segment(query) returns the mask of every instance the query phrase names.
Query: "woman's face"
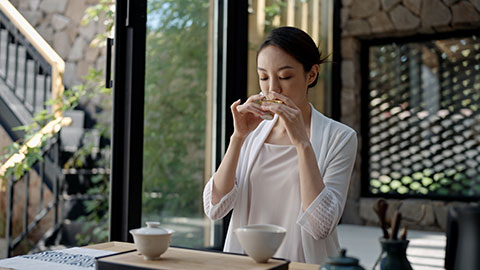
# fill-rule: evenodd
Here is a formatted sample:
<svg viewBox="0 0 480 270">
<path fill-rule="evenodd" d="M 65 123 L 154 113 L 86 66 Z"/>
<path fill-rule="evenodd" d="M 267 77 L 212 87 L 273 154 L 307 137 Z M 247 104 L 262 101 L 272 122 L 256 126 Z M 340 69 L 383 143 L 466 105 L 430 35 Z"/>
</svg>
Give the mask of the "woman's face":
<svg viewBox="0 0 480 270">
<path fill-rule="evenodd" d="M 257 66 L 257 70 L 259 77 L 259 82 L 261 90 L 267 98 L 271 98 L 269 94 L 274 91 L 290 98 L 298 106 L 307 101 L 307 89 L 309 84 L 315 80 L 316 76 L 315 67 L 308 73 L 305 72 L 302 64 L 293 57 L 278 47 L 270 45 L 262 49 L 258 55 Z"/>
</svg>

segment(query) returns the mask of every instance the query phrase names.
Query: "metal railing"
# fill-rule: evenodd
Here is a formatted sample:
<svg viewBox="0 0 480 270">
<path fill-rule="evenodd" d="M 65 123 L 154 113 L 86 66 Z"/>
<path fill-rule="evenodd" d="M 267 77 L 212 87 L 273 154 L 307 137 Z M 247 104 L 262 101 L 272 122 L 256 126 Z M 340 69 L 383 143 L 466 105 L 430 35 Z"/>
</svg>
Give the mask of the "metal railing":
<svg viewBox="0 0 480 270">
<path fill-rule="evenodd" d="M 38 209 L 32 221 L 29 221 L 29 209 L 34 206 L 30 204 L 30 188 L 31 176 L 34 172 L 33 169 L 25 174 L 22 178 L 18 179 L 11 177 L 8 181 L 7 186 L 8 202 L 6 220 L 6 236 L 7 244 L 6 257 L 12 256 L 12 252 L 36 227 L 40 222 L 46 218 L 48 213 L 53 210 L 53 229 L 57 231 L 61 224 L 59 216 L 59 202 L 61 198 L 59 195 L 60 186 L 62 182 L 63 175 L 59 166 L 59 135 L 55 134 L 42 152 L 43 162 L 38 162 L 33 165 L 38 167 L 40 181 L 39 198 Z M 14 204 L 15 186 L 23 181 L 24 182 L 25 190 L 23 210 L 23 225 L 22 230 L 18 235 L 14 236 L 13 228 L 14 222 Z M 49 176 L 53 181 L 52 193 L 53 199 L 48 202 L 44 202 L 45 192 L 45 185 L 43 185 L 44 180 L 47 176 L 47 171 L 49 172 Z"/>
<path fill-rule="evenodd" d="M 8 192 L 8 201 L 6 224 L 7 252 L 6 256 L 10 258 L 12 250 L 16 248 L 21 241 L 25 238 L 48 213 L 52 209 L 54 209 L 54 228 L 58 229 L 60 223 L 58 219 L 59 191 L 59 182 L 63 176 L 61 168 L 59 166 L 59 152 L 60 147 L 59 132 L 62 127 L 71 124 L 71 118 L 67 118 L 59 117 L 49 123 L 23 145 L 18 152 L 10 157 L 0 168 L 0 190 Z M 48 139 L 46 146 L 42 150 L 43 162 L 37 162 L 31 166 L 31 170 L 24 175 L 21 179 L 16 179 L 12 176 L 7 181 L 6 187 L 3 179 L 8 169 L 12 167 L 17 163 L 22 162 L 26 157 L 29 148 L 39 147 L 42 142 L 42 137 Z M 23 208 L 24 214 L 24 223 L 22 233 L 13 239 L 13 221 L 14 211 L 13 207 L 14 201 L 14 185 L 23 180 L 25 181 L 25 203 Z M 40 179 L 40 199 L 39 204 L 40 208 L 32 222 L 28 224 L 29 199 L 29 187 L 30 177 L 33 172 L 38 172 Z M 44 184 L 43 184 L 48 177 L 52 184 L 53 200 L 43 207 Z"/>
<path fill-rule="evenodd" d="M 51 90 L 50 97 L 56 101 L 51 108 L 54 113 L 55 119 L 50 122 L 22 146 L 19 151 L 11 156 L 5 163 L 0 166 L 0 189 L 4 186 L 2 178 L 8 168 L 18 163 L 22 162 L 28 152 L 28 148 L 37 147 L 41 142 L 41 137 L 49 132 L 50 136 L 59 131 L 62 126 L 70 125 L 71 119 L 63 118 L 61 109 L 62 105 L 62 101 L 61 97 L 64 90 L 63 79 L 63 75 L 65 68 L 65 64 L 63 60 L 8 0 L 0 0 L 0 60 L 2 55 L 2 29 L 6 29 L 7 33 L 5 35 L 6 42 L 5 47 L 5 72 L 0 71 L 0 77 L 5 83 L 15 98 L 8 100 L 10 102 L 20 101 L 30 113 L 32 115 L 36 112 L 36 108 L 44 109 L 47 98 L 47 85 L 50 85 Z M 38 75 L 43 75 L 42 99 L 39 107 L 36 98 L 39 96 L 37 92 Z M 9 52 L 11 45 L 15 51 L 14 69 L 9 68 L 10 62 L 10 54 Z M 19 87 L 20 84 L 18 78 L 20 72 L 19 63 L 21 59 L 23 62 L 23 87 Z M 28 100 L 29 83 L 28 73 L 32 76 L 32 91 L 33 101 Z M 25 49 L 24 58 L 20 57 L 20 48 Z M 29 63 L 33 65 L 33 69 L 29 69 Z M 18 90 L 23 88 L 23 92 Z"/>
<path fill-rule="evenodd" d="M 60 98 L 64 90 L 63 79 L 63 75 L 65 68 L 65 64 L 63 60 L 8 0 L 0 0 L 0 32 L 6 31 L 3 36 L 0 33 L 0 48 L 5 50 L 4 54 L 5 64 L 5 71 L 0 73 L 0 77 L 4 80 L 7 86 L 17 99 L 23 103 L 31 114 L 37 111 L 37 108 L 45 109 L 45 103 L 48 99 L 48 95 L 59 102 L 51 106 L 56 118 L 62 115 L 58 109 L 62 106 Z M 11 64 L 11 58 L 10 49 L 15 51 L 13 62 Z M 30 90 L 32 91 L 30 101 L 27 96 Z M 23 74 L 23 78 L 19 78 L 19 74 Z M 29 73 L 34 78 L 28 78 Z M 44 84 L 39 87 L 39 83 Z M 23 88 L 23 92 L 18 90 Z M 36 99 L 41 96 L 41 100 Z"/>
</svg>

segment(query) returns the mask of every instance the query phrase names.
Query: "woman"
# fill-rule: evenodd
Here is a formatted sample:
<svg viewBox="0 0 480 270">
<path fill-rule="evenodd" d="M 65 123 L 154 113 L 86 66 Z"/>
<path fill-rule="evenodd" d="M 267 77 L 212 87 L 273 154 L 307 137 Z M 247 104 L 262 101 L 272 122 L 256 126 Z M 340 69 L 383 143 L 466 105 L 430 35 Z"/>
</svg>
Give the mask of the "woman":
<svg viewBox="0 0 480 270">
<path fill-rule="evenodd" d="M 240 100 L 233 103 L 231 109 L 234 121 L 234 131 L 225 155 L 218 169 L 204 188 L 204 209 L 207 216 L 214 220 L 222 218 L 233 208 L 232 218 L 228 230 L 224 251 L 241 253 L 243 251 L 237 239 L 233 235 L 234 229 L 250 224 L 274 224 L 287 228 L 287 233 L 275 256 L 289 259 L 293 261 L 322 264 L 329 256 L 336 256 L 339 248 L 336 226 L 342 214 L 346 200 L 349 182 L 355 159 L 357 146 L 356 133 L 350 128 L 324 116 L 313 108 L 307 99 L 308 88 L 313 87 L 318 79 L 319 66 L 324 60 L 310 36 L 301 30 L 291 27 L 284 27 L 273 30 L 261 45 L 257 54 L 257 67 L 261 94 L 251 96 L 245 103 L 241 104 Z M 266 115 L 274 113 L 274 120 L 264 120 Z M 258 102 L 265 98 L 279 102 Z"/>
</svg>

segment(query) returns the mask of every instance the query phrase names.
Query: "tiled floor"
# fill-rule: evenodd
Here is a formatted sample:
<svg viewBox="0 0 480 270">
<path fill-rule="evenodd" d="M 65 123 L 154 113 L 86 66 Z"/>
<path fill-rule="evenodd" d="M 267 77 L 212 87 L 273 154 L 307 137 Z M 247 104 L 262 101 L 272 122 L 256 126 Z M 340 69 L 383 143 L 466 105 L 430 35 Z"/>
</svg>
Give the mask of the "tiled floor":
<svg viewBox="0 0 480 270">
<path fill-rule="evenodd" d="M 446 238 L 444 233 L 419 231 L 410 230 L 407 237 L 410 241 L 407 251 L 407 256 L 414 270 L 434 270 L 443 269 L 445 252 Z M 370 227 L 353 225 L 341 224 L 338 228 L 339 239 L 341 247 L 347 249 L 347 256 L 355 257 L 359 259 L 362 266 L 366 269 L 371 269 L 377 260 L 381 250 L 380 245 L 378 240 L 381 235 L 381 230 L 377 227 Z"/>
</svg>

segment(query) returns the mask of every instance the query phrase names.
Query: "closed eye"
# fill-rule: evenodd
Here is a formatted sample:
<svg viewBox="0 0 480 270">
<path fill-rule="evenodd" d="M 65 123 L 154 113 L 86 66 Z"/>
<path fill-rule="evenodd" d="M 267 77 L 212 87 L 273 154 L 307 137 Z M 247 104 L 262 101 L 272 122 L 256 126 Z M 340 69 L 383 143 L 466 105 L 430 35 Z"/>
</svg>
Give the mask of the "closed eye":
<svg viewBox="0 0 480 270">
<path fill-rule="evenodd" d="M 261 81 L 265 81 L 269 78 L 267 77 L 263 78 L 260 78 Z"/>
<path fill-rule="evenodd" d="M 282 80 L 287 80 L 291 78 L 293 76 L 289 76 L 285 77 L 278 77 Z"/>
</svg>

